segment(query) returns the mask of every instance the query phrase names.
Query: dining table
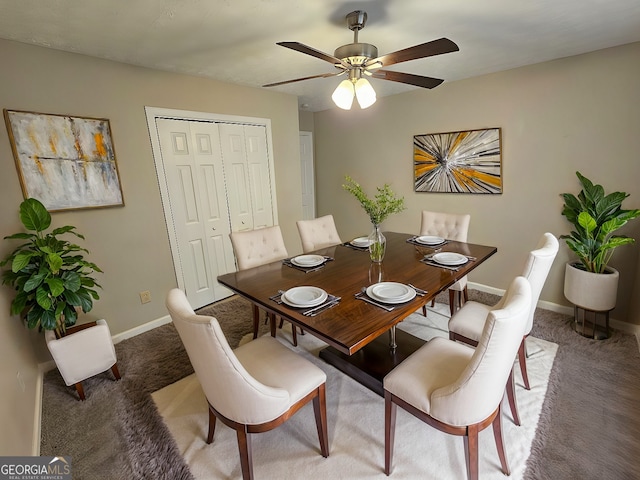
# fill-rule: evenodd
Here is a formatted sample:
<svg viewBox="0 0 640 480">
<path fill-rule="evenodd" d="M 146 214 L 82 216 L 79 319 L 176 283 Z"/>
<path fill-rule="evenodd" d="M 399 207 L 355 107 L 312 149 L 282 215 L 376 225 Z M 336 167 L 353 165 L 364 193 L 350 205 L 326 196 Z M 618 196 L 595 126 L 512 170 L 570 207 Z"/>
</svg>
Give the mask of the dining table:
<svg viewBox="0 0 640 480">
<path fill-rule="evenodd" d="M 383 232 L 386 239 L 386 250 L 382 263 L 372 262 L 367 248 L 348 242 L 311 252 L 322 259 L 321 264 L 307 267 L 290 258 L 249 269 L 225 274 L 218 277 L 219 282 L 272 315 L 281 317 L 327 344 L 318 354 L 322 359 L 377 393 L 383 396 L 383 377 L 426 342 L 422 339 L 396 328 L 404 319 L 430 302 L 440 293 L 473 270 L 497 252 L 497 247 L 447 240 L 438 245 L 421 244 L 419 236 L 397 232 Z M 283 295 L 296 287 L 311 287 L 315 291 L 324 291 L 333 302 L 314 311 L 283 300 Z M 387 303 L 372 295 L 371 289 L 381 285 L 406 286 L 416 293 L 406 301 L 401 303 Z M 455 265 L 441 264 L 434 261 L 434 256 L 448 252 L 465 257 L 464 263 Z"/>
</svg>

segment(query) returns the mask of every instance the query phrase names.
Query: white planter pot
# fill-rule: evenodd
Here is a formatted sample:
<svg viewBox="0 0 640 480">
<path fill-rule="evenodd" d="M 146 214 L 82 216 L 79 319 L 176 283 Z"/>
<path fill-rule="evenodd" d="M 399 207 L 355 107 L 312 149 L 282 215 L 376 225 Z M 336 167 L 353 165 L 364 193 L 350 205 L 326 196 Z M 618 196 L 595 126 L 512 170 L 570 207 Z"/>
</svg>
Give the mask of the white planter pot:
<svg viewBox="0 0 640 480">
<path fill-rule="evenodd" d="M 585 271 L 579 268 L 574 267 L 571 263 L 567 263 L 565 271 L 564 294 L 567 299 L 572 303 L 577 306 L 587 310 L 602 312 L 612 310 L 616 304 L 617 290 L 619 277 L 619 273 L 616 269 L 609 267 L 606 268 L 606 273 L 598 274 Z"/>
</svg>

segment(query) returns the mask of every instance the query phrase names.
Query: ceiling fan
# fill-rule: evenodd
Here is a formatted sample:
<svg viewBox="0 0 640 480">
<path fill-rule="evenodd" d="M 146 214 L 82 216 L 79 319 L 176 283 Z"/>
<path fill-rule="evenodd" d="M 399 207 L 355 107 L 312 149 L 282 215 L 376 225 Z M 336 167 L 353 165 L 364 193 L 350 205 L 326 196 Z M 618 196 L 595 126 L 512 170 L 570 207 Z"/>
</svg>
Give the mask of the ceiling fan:
<svg viewBox="0 0 640 480">
<path fill-rule="evenodd" d="M 384 55 L 378 56 L 377 47 L 371 44 L 358 42 L 358 32 L 364 28 L 367 18 L 366 12 L 357 10 L 349 13 L 346 17 L 348 28 L 354 32 L 354 39 L 353 43 L 341 46 L 336 49 L 333 56 L 298 42 L 278 42 L 279 45 L 318 58 L 332 64 L 338 71 L 268 84 L 262 87 L 270 87 L 317 78 L 335 77 L 347 74 L 349 78 L 341 82 L 333 93 L 332 98 L 338 107 L 349 110 L 355 95 L 361 108 L 366 108 L 376 102 L 376 93 L 365 76 L 407 84 L 430 89 L 435 87 L 442 83 L 441 79 L 381 69 L 385 67 L 407 61 L 458 51 L 458 46 L 452 41 L 446 38 L 442 38 Z"/>
</svg>

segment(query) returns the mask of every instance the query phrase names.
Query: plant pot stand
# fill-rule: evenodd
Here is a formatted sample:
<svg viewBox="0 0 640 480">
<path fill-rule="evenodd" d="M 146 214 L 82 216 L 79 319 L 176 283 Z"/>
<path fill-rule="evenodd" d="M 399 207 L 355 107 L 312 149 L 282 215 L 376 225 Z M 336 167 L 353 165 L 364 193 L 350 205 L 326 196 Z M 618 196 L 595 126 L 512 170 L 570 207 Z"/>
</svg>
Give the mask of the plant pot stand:
<svg viewBox="0 0 640 480">
<path fill-rule="evenodd" d="M 597 340 L 603 340 L 609 338 L 610 334 L 609 321 L 609 314 L 610 310 L 602 311 L 589 310 L 578 306 L 574 306 L 574 322 L 573 326 L 575 331 L 579 334 L 583 336 Z"/>
</svg>

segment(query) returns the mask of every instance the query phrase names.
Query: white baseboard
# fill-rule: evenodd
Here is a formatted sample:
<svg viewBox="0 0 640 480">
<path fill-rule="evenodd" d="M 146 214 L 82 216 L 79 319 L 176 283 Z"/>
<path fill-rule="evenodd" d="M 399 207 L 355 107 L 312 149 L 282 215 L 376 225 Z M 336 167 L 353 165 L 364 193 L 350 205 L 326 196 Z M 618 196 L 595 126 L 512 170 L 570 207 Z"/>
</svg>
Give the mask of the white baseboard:
<svg viewBox="0 0 640 480">
<path fill-rule="evenodd" d="M 38 372 L 36 381 L 36 385 L 34 418 L 34 422 L 32 444 L 32 456 L 40 456 L 41 429 L 43 394 L 43 381 L 44 373 L 48 370 L 43 370 L 42 365 L 44 364 L 38 364 Z"/>
<path fill-rule="evenodd" d="M 112 336 L 114 344 L 116 344 L 122 341 L 136 336 L 168 323 L 172 321 L 170 315 L 165 316 L 151 321 L 118 334 Z"/>
<path fill-rule="evenodd" d="M 623 332 L 640 336 L 640 325 L 632 324 L 612 318 L 610 318 L 610 327 L 619 330 Z M 540 300 L 537 304 L 537 307 L 548 310 L 567 315 L 573 315 L 574 311 L 573 307 Z M 468 282 L 469 287 L 483 292 L 501 296 L 504 295 L 505 290 L 492 287 L 472 282 Z"/>
</svg>

